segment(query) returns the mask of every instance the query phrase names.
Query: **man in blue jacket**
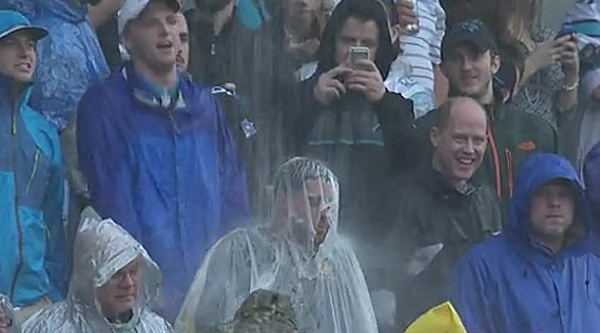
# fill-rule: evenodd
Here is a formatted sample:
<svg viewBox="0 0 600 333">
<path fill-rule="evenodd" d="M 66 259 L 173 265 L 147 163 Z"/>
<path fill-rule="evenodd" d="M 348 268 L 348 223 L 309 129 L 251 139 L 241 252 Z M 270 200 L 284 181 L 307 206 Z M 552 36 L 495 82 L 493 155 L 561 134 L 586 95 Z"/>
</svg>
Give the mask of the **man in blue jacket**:
<svg viewBox="0 0 600 333">
<path fill-rule="evenodd" d="M 35 48 L 37 40 L 47 35 L 46 29 L 32 26 L 26 18 L 17 12 L 0 10 L 0 241 L 0 293 L 7 295 L 17 308 L 17 320 L 21 321 L 35 309 L 64 298 L 70 268 L 61 215 L 63 196 L 62 155 L 57 131 L 41 114 L 31 109 L 28 104 L 36 61 Z"/>
<path fill-rule="evenodd" d="M 245 176 L 224 117 L 209 88 L 191 82 L 187 75 L 181 75 L 176 68 L 177 47 L 176 38 L 177 14 L 180 4 L 175 0 L 126 0 L 118 16 L 119 30 L 123 43 L 131 57 L 131 61 L 105 81 L 87 91 L 80 104 L 77 125 L 79 164 L 88 181 L 93 206 L 101 216 L 119 221 L 148 251 L 164 273 L 162 313 L 167 319 L 173 319 L 178 311 L 184 296 L 205 253 L 214 242 L 247 216 L 248 210 Z"/>
<path fill-rule="evenodd" d="M 515 192 L 511 203 L 508 224 L 504 234 L 491 239 L 474 248 L 461 262 L 457 268 L 450 294 L 452 302 L 456 307 L 469 333 L 519 332 L 574 333 L 596 332 L 600 326 L 600 259 L 591 253 L 590 222 L 586 212 L 583 188 L 574 169 L 566 159 L 553 154 L 539 153 L 526 160 L 517 179 Z"/>
<path fill-rule="evenodd" d="M 592 220 L 593 232 L 596 238 L 593 244 L 594 252 L 600 257 L 600 140 L 593 147 L 586 155 L 583 170 L 587 200 L 590 213 Z"/>
</svg>

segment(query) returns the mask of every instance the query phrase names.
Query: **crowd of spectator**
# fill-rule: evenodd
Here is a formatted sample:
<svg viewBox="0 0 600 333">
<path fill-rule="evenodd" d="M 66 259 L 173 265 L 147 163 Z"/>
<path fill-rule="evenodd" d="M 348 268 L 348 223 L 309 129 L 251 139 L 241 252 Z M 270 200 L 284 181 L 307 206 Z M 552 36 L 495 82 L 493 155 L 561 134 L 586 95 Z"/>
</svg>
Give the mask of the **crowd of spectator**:
<svg viewBox="0 0 600 333">
<path fill-rule="evenodd" d="M 578 0 L 566 14 L 559 32 L 541 25 L 541 0 L 0 0 L 0 333 L 203 332 L 241 333 L 534 332 L 588 333 L 600 330 L 600 19 L 600 0 Z"/>
</svg>

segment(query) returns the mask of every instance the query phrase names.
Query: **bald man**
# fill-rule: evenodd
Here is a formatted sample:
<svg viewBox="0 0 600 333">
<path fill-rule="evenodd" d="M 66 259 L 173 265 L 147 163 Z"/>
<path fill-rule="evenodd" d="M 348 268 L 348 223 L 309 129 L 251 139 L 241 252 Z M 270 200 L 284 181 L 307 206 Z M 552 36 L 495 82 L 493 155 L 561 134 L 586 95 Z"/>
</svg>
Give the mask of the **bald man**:
<svg viewBox="0 0 600 333">
<path fill-rule="evenodd" d="M 454 266 L 466 251 L 489 236 L 500 231 L 502 224 L 502 215 L 498 199 L 493 191 L 472 181 L 473 176 L 483 161 L 487 144 L 487 120 L 485 111 L 477 101 L 469 97 L 454 97 L 449 99 L 438 109 L 430 133 L 430 141 L 433 148 L 431 163 L 409 175 L 395 191 L 398 195 L 389 206 L 394 208 L 392 215 L 394 228 L 390 234 L 388 244 L 394 254 L 391 275 L 395 284 L 392 288 L 399 302 L 400 323 L 405 326 L 428 309 L 444 302 L 447 282 Z"/>
</svg>

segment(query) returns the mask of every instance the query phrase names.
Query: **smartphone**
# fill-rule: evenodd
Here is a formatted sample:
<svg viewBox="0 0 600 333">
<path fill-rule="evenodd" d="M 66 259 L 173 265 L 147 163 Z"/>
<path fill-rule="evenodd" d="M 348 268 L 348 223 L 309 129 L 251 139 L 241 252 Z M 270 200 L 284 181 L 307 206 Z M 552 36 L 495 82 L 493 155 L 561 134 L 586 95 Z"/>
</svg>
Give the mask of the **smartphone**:
<svg viewBox="0 0 600 333">
<path fill-rule="evenodd" d="M 369 59 L 369 48 L 361 46 L 354 46 L 350 48 L 349 53 L 349 57 L 351 66 L 354 66 L 357 61 L 361 59 Z"/>
</svg>

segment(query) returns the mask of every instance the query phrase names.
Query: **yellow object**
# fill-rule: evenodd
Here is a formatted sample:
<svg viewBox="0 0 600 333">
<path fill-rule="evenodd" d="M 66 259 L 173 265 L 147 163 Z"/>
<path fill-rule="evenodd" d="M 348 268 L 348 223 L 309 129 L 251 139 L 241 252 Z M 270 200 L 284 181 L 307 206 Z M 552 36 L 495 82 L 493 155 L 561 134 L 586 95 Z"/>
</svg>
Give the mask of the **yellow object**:
<svg viewBox="0 0 600 333">
<path fill-rule="evenodd" d="M 467 333 L 467 332 L 458 314 L 450 302 L 446 302 L 431 309 L 421 316 L 411 324 L 405 332 L 406 333 Z"/>
</svg>

